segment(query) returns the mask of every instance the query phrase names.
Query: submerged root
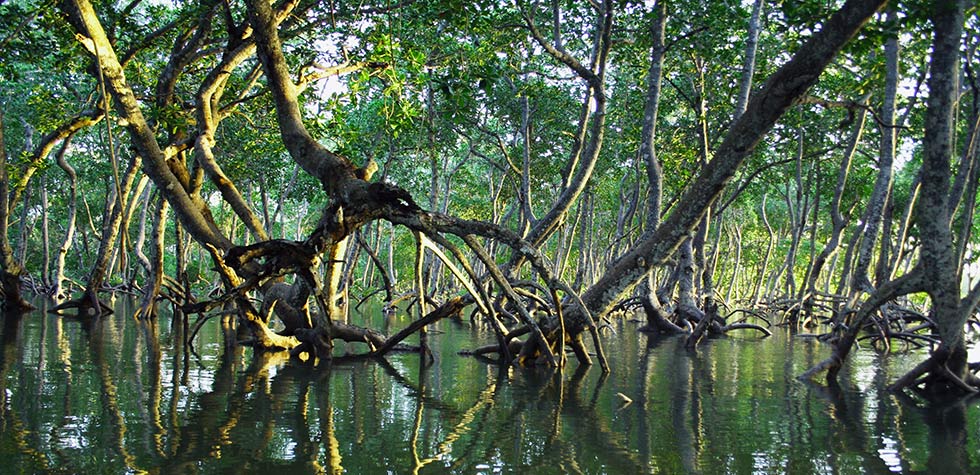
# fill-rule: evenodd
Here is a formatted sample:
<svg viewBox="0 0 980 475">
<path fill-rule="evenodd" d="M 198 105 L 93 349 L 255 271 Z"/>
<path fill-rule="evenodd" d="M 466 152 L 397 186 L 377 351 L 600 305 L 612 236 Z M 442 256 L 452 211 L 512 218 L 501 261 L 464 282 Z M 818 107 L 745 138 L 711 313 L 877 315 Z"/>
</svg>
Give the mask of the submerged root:
<svg viewBox="0 0 980 475">
<path fill-rule="evenodd" d="M 49 313 L 61 316 L 70 316 L 80 318 L 94 318 L 113 314 L 112 308 L 92 293 L 87 293 L 81 297 L 64 302 L 49 310 Z M 70 311 L 75 309 L 75 313 Z"/>
</svg>

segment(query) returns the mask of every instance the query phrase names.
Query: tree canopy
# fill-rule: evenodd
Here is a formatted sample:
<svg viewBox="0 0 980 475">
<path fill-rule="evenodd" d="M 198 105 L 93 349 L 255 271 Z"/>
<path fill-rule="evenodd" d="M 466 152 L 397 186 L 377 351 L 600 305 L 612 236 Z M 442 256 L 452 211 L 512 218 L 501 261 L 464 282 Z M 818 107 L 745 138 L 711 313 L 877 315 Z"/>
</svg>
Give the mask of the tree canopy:
<svg viewBox="0 0 980 475">
<path fill-rule="evenodd" d="M 688 333 L 692 348 L 702 336 L 742 330 L 768 334 L 770 324 L 784 324 L 804 334 L 819 327 L 833 354 L 815 370 L 833 378 L 859 334 L 884 352 L 902 345 L 932 345 L 936 351 L 917 373 L 896 383 L 977 390 L 978 382 L 966 363 L 964 332 L 980 301 L 973 256 L 977 186 L 978 64 L 980 29 L 977 6 L 954 2 L 851 0 L 845 2 L 423 1 L 276 1 L 131 2 L 9 0 L 0 5 L 0 113 L 2 118 L 0 212 L 4 306 L 25 307 L 22 286 L 60 301 L 58 311 L 93 318 L 106 311 L 106 290 L 141 295 L 140 318 L 154 318 L 161 298 L 199 321 L 232 310 L 255 347 L 310 359 L 334 357 L 333 340 L 368 343 L 363 355 L 383 356 L 416 332 L 424 352 L 426 325 L 463 314 L 494 332 L 497 344 L 473 351 L 504 363 L 564 365 L 566 346 L 585 365 L 593 352 L 605 368 L 599 329 L 616 313 L 643 311 L 648 331 Z M 392 336 L 361 325 L 352 309 L 379 294 L 389 310 L 411 301 L 418 321 Z"/>
</svg>

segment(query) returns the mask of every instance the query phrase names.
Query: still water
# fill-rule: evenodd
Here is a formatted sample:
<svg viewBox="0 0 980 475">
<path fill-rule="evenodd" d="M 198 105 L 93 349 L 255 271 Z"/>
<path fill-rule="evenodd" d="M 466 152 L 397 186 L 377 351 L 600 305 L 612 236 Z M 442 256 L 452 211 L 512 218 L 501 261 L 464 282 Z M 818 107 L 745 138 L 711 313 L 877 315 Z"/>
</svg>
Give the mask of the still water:
<svg viewBox="0 0 980 475">
<path fill-rule="evenodd" d="M 971 401 L 930 406 L 885 392 L 883 386 L 912 366 L 921 356 L 876 357 L 869 351 L 860 352 L 842 377 L 842 387 L 831 389 L 800 383 L 793 378 L 828 352 L 821 344 L 780 333 L 762 341 L 751 335 L 706 341 L 695 354 L 684 349 L 681 338 L 651 338 L 636 332 L 637 323 L 621 320 L 605 340 L 613 373 L 604 376 L 598 368 L 578 368 L 574 360 L 566 373 L 496 367 L 456 352 L 491 342 L 491 336 L 467 323 L 440 322 L 429 334 L 435 362 L 423 367 L 418 354 L 396 354 L 382 360 L 341 361 L 315 367 L 233 347 L 234 335 L 215 318 L 204 326 L 190 353 L 182 350 L 180 328 L 166 314 L 154 325 L 133 321 L 130 303 L 120 302 L 115 315 L 89 324 L 36 312 L 17 318 L 3 316 L 0 374 L 0 473 L 330 473 L 595 474 L 688 473 L 721 474 L 980 473 L 980 409 Z M 410 318 L 398 315 L 387 322 L 391 334 L 406 325 Z"/>
</svg>

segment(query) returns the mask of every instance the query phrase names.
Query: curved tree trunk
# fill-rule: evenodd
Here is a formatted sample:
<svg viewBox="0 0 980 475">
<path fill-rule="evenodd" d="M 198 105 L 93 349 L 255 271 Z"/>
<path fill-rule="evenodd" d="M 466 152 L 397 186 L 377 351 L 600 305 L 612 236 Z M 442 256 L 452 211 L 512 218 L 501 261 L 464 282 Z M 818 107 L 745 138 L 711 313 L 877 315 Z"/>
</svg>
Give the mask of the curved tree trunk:
<svg viewBox="0 0 980 475">
<path fill-rule="evenodd" d="M 68 0 L 63 5 L 69 20 L 77 32 L 77 37 L 88 52 L 96 57 L 104 78 L 106 89 L 113 97 L 116 110 L 125 122 L 137 154 L 144 162 L 143 170 L 171 204 L 178 218 L 198 242 L 210 244 L 225 250 L 231 246 L 231 242 L 220 233 L 211 216 L 206 202 L 198 195 L 192 192 L 190 173 L 182 161 L 172 159 L 175 155 L 175 150 L 165 150 L 157 140 L 154 131 L 147 122 L 136 97 L 126 81 L 122 67 L 108 38 L 89 0 Z"/>
<path fill-rule="evenodd" d="M 663 71 L 664 56 L 666 49 L 664 42 L 668 15 L 665 2 L 660 0 L 653 6 L 654 16 L 650 28 L 653 40 L 650 65 L 647 75 L 647 87 L 642 125 L 641 140 L 639 150 L 640 158 L 645 163 L 649 189 L 646 204 L 646 229 L 643 234 L 652 234 L 659 224 L 661 217 L 663 186 L 663 173 L 661 165 L 656 153 L 655 140 Z"/>
<path fill-rule="evenodd" d="M 591 67 L 586 67 L 566 52 L 560 44 L 560 40 L 555 43 L 550 42 L 542 35 L 529 17 L 525 18 L 536 42 L 552 56 L 570 68 L 586 82 L 588 87 L 583 107 L 586 112 L 594 104 L 595 109 L 593 114 L 583 113 L 580 122 L 578 145 L 574 149 L 564 176 L 569 177 L 560 195 L 546 215 L 536 222 L 525 238 L 537 248 L 552 236 L 571 208 L 585 190 L 597 162 L 604 136 L 606 115 L 606 96 L 604 85 L 607 59 L 612 42 L 613 16 L 614 10 L 612 1 L 605 0 L 597 10 L 596 25 L 594 32 L 593 57 Z M 523 256 L 516 252 L 510 263 L 510 268 L 517 268 L 523 261 Z M 588 129 L 588 143 L 585 145 L 586 129 Z"/>
<path fill-rule="evenodd" d="M 142 205 L 140 213 L 137 237 L 133 247 L 138 263 L 145 273 L 149 276 L 152 266 L 149 258 L 145 253 L 144 249 L 146 241 L 147 229 L 150 214 L 149 210 L 153 202 L 151 198 L 152 194 L 152 189 L 148 187 L 143 190 L 138 200 Z M 134 272 L 131 281 L 136 282 L 137 269 L 134 268 Z"/>
<path fill-rule="evenodd" d="M 961 0 L 933 4 L 933 24 L 935 32 L 928 84 L 930 91 L 925 123 L 923 163 L 921 173 L 921 190 L 920 211 L 915 215 L 921 238 L 920 263 L 925 272 L 925 279 L 929 286 L 931 305 L 930 314 L 936 323 L 942 343 L 937 350 L 939 361 L 954 377 L 963 378 L 967 373 L 964 328 L 969 313 L 960 310 L 959 287 L 959 275 L 949 218 L 951 213 L 949 195 L 951 158 L 953 154 L 954 112 L 960 40 L 963 24 L 963 4 Z M 934 371 L 933 375 L 943 375 L 941 371 Z M 940 380 L 948 382 L 948 378 L 941 377 Z"/>
<path fill-rule="evenodd" d="M 917 291 L 926 291 L 930 298 L 930 319 L 936 323 L 940 343 L 927 360 L 898 380 L 891 388 L 896 390 L 923 382 L 940 392 L 947 392 L 952 388 L 971 393 L 977 392 L 980 382 L 968 369 L 964 330 L 965 323 L 980 301 L 980 287 L 976 288 L 962 301 L 959 296 L 960 277 L 956 267 L 956 254 L 950 223 L 950 166 L 953 149 L 953 116 L 960 41 L 964 21 L 962 1 L 956 1 L 933 4 L 931 11 L 934 30 L 933 50 L 929 71 L 929 94 L 923 142 L 923 163 L 920 170 L 921 196 L 916 213 L 916 222 L 922 242 L 917 266 L 910 272 L 881 286 L 862 306 L 851 325 L 837 344 L 832 355 L 802 376 L 809 377 L 826 369 L 829 382 L 835 379 L 864 322 L 876 308 L 898 296 Z"/>
<path fill-rule="evenodd" d="M 862 137 L 867 114 L 867 108 L 860 107 L 857 113 L 854 128 L 848 141 L 848 147 L 842 157 L 835 188 L 829 211 L 832 225 L 831 234 L 829 240 L 811 265 L 806 286 L 808 296 L 804 300 L 803 308 L 804 318 L 808 319 L 812 317 L 814 299 L 817 283 L 824 265 L 829 257 L 836 252 L 840 242 L 840 237 L 847 223 L 841 212 L 841 202 L 852 160 Z M 866 95 L 863 99 L 859 100 L 859 104 L 864 105 L 870 97 Z"/>
<path fill-rule="evenodd" d="M 55 270 L 52 282 L 51 294 L 55 301 L 60 303 L 66 296 L 62 286 L 65 279 L 65 260 L 73 244 L 76 225 L 77 207 L 77 175 L 74 169 L 65 158 L 66 152 L 71 142 L 71 136 L 67 136 L 57 156 L 57 162 L 59 166 L 65 173 L 68 179 L 69 189 L 68 218 L 66 223 L 64 239 L 58 249 L 55 261 Z"/>
</svg>

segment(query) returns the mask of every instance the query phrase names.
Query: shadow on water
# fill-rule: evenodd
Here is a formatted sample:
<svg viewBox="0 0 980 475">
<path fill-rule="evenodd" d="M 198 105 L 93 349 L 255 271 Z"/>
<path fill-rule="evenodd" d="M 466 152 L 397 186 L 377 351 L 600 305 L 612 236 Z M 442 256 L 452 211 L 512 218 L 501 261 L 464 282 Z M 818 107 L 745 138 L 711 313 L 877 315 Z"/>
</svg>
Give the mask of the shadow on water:
<svg viewBox="0 0 980 475">
<path fill-rule="evenodd" d="M 39 312 L 3 315 L 0 358 L 0 457 L 13 473 L 359 473 L 952 473 L 980 473 L 979 412 L 975 399 L 936 405 L 884 391 L 884 386 L 916 358 L 861 356 L 836 387 L 798 383 L 794 377 L 826 349 L 779 333 L 765 340 L 731 338 L 705 342 L 696 353 L 685 350 L 682 338 L 639 335 L 630 323 L 620 322 L 607 344 L 612 374 L 577 366 L 565 372 L 503 368 L 456 355 L 457 350 L 474 347 L 493 338 L 467 326 L 443 325 L 429 335 L 437 354 L 433 364 L 423 364 L 417 354 L 398 354 L 382 360 L 351 360 L 313 366 L 235 346 L 236 331 L 229 320 L 212 319 L 197 336 L 193 352 L 184 347 L 184 325 L 162 317 L 156 322 L 133 321 L 129 302 L 120 302 L 115 315 L 98 320 L 69 320 Z"/>
</svg>

